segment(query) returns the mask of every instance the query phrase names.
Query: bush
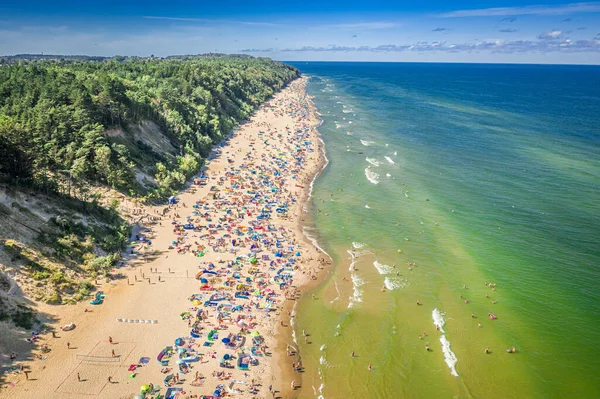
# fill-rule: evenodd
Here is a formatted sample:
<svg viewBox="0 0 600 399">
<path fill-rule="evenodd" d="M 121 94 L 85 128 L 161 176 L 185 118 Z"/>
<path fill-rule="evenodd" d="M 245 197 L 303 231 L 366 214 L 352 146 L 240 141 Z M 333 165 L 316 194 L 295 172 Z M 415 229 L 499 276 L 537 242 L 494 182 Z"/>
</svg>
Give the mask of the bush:
<svg viewBox="0 0 600 399">
<path fill-rule="evenodd" d="M 66 281 L 65 274 L 60 271 L 55 271 L 57 272 L 53 273 L 50 279 L 51 282 L 55 284 L 57 284 L 62 283 Z"/>
<path fill-rule="evenodd" d="M 81 296 L 81 300 L 82 299 L 88 296 L 93 288 L 94 288 L 94 286 L 91 282 L 86 280 L 79 283 L 78 290 L 78 296 Z"/>
<path fill-rule="evenodd" d="M 28 308 L 23 306 L 19 306 L 19 308 L 15 312 L 11 314 L 11 318 L 14 324 L 18 327 L 20 327 L 28 330 L 33 328 L 33 326 L 36 320 L 35 314 L 32 310 Z"/>
<path fill-rule="evenodd" d="M 53 292 L 55 293 L 49 295 L 44 298 L 44 301 L 49 304 L 59 304 L 62 302 L 61 297 L 58 291 Z"/>
<path fill-rule="evenodd" d="M 39 281 L 47 279 L 50 275 L 48 272 L 44 271 L 34 271 L 31 276 L 34 280 Z"/>
</svg>

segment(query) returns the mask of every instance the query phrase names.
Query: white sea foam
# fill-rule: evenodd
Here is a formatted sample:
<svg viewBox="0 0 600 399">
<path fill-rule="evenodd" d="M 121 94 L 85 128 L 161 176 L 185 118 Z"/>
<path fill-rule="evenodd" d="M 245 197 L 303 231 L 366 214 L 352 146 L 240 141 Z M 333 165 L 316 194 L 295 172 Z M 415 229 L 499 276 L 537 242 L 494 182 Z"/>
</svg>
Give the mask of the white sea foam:
<svg viewBox="0 0 600 399">
<path fill-rule="evenodd" d="M 355 249 L 359 249 L 364 247 L 367 244 L 358 242 L 352 242 L 352 244 Z"/>
<path fill-rule="evenodd" d="M 385 155 L 385 159 L 391 164 L 395 164 L 395 163 L 390 157 L 386 156 Z"/>
<path fill-rule="evenodd" d="M 354 122 L 353 121 L 349 121 L 349 124 L 353 124 Z"/>
<path fill-rule="evenodd" d="M 380 175 L 377 173 L 371 170 L 368 166 L 365 170 L 365 175 L 367 179 L 368 180 L 372 183 L 374 184 L 378 184 L 380 182 L 379 179 Z"/>
<path fill-rule="evenodd" d="M 354 269 L 355 261 L 356 257 L 355 253 L 351 250 L 346 251 L 350 254 L 351 258 L 351 262 L 349 266 L 349 271 L 353 271 Z"/>
<path fill-rule="evenodd" d="M 292 330 L 292 336 L 293 342 L 297 345 L 298 343 L 296 337 L 296 335 L 295 330 Z"/>
<path fill-rule="evenodd" d="M 458 360 L 455 354 L 451 351 L 450 346 L 450 342 L 446 339 L 445 335 L 440 335 L 440 341 L 442 345 L 442 350 L 444 354 L 445 361 L 450 369 L 452 375 L 458 377 L 458 374 L 456 370 L 455 366 Z"/>
<path fill-rule="evenodd" d="M 439 331 L 443 333 L 445 333 L 443 327 L 445 323 L 444 314 L 441 312 L 436 308 L 432 311 L 432 316 L 434 323 L 435 326 L 437 326 Z"/>
<path fill-rule="evenodd" d="M 445 336 L 445 332 L 443 328 L 445 322 L 444 313 L 435 308 L 432 312 L 432 316 L 434 324 L 441 333 L 440 340 L 445 361 L 449 368 L 450 368 L 451 374 L 458 377 L 458 374 L 456 370 L 455 366 L 458 360 L 455 354 L 451 351 L 450 347 L 450 343 Z"/>
<path fill-rule="evenodd" d="M 346 132 L 348 136 L 349 134 L 350 136 L 353 135 L 352 132 L 348 131 Z"/>
<path fill-rule="evenodd" d="M 367 156 L 366 160 L 367 162 L 376 167 L 380 166 L 381 164 L 377 159 L 373 158 L 368 158 Z"/>
<path fill-rule="evenodd" d="M 322 382 L 319 388 L 319 392 L 320 394 L 318 398 L 319 399 L 324 399 L 324 396 L 322 395 L 324 387 L 325 387 L 325 384 L 323 383 Z"/>
<path fill-rule="evenodd" d="M 392 174 L 388 173 L 387 172 L 386 177 L 391 177 L 391 175 Z"/>
<path fill-rule="evenodd" d="M 385 146 L 388 147 L 390 145 L 387 143 L 385 143 Z"/>
<path fill-rule="evenodd" d="M 323 351 L 327 349 L 327 347 L 324 343 L 320 348 L 320 351 Z"/>
<path fill-rule="evenodd" d="M 394 271 L 393 267 L 389 266 L 390 265 L 381 264 L 380 262 L 376 261 L 373 264 L 380 274 L 384 275 L 387 274 L 392 274 Z"/>
<path fill-rule="evenodd" d="M 397 152 L 394 152 L 394 155 L 397 156 Z"/>
<path fill-rule="evenodd" d="M 369 146 L 375 143 L 374 141 L 365 140 L 361 139 L 361 143 L 365 146 Z"/>
<path fill-rule="evenodd" d="M 364 285 L 364 281 L 357 275 L 355 273 L 351 273 L 351 278 L 353 285 L 353 294 L 349 299 L 349 303 L 348 308 L 353 308 L 357 304 L 363 302 L 362 296 L 362 292 L 360 289 L 361 286 Z"/>
<path fill-rule="evenodd" d="M 385 277 L 384 283 L 385 287 L 389 290 L 394 290 L 406 287 L 409 285 L 408 281 L 403 279 L 399 277 Z"/>
<path fill-rule="evenodd" d="M 353 271 L 354 269 L 355 262 L 356 258 L 356 254 L 351 250 L 346 251 L 351 255 L 351 262 L 349 266 L 349 271 Z"/>
<path fill-rule="evenodd" d="M 309 201 L 312 197 L 313 190 L 314 186 L 314 182 L 315 182 L 317 178 L 329 164 L 329 160 L 326 155 L 324 142 L 320 136 L 319 140 L 321 144 L 320 148 L 323 156 L 325 160 L 325 162 L 323 166 L 320 171 L 315 174 L 311 182 L 309 188 L 308 199 Z"/>
<path fill-rule="evenodd" d="M 365 206 L 366 209 L 371 209 L 369 205 L 367 203 Z"/>
<path fill-rule="evenodd" d="M 336 127 L 336 129 L 338 129 L 343 126 L 339 123 L 335 123 Z"/>
<path fill-rule="evenodd" d="M 350 113 L 354 112 L 353 110 L 349 109 L 343 109 L 342 112 L 346 113 Z"/>
</svg>

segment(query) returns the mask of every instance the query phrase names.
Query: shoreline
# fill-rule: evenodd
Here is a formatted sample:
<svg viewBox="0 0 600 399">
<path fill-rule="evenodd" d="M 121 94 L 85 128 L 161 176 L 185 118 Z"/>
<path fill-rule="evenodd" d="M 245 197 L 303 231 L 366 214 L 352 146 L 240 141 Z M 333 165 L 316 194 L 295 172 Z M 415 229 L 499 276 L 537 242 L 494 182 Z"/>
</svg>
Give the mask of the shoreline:
<svg viewBox="0 0 600 399">
<path fill-rule="evenodd" d="M 322 283 L 330 272 L 333 265 L 330 255 L 320 247 L 316 239 L 307 235 L 305 231 L 307 224 L 311 223 L 311 202 L 314 183 L 322 173 L 329 163 L 326 153 L 324 142 L 321 137 L 318 128 L 323 122 L 319 115 L 316 107 L 312 101 L 312 97 L 308 95 L 311 112 L 317 120 L 311 129 L 317 139 L 318 161 L 309 173 L 310 184 L 305 185 L 302 196 L 299 200 L 299 209 L 297 210 L 295 231 L 297 236 L 308 246 L 313 248 L 325 259 L 324 263 L 319 262 L 314 279 L 308 279 L 297 285 L 299 295 L 293 300 L 286 300 L 279 316 L 279 323 L 275 337 L 277 342 L 275 354 L 272 360 L 273 366 L 273 372 L 271 379 L 278 384 L 279 392 L 285 398 L 298 398 L 303 389 L 303 371 L 299 373 L 293 371 L 292 362 L 301 361 L 302 355 L 295 339 L 295 325 L 294 320 L 297 303 L 310 291 Z M 287 356 L 287 344 L 295 346 L 296 356 Z M 289 385 L 291 381 L 299 382 L 297 390 L 291 390 Z M 304 77 L 306 82 L 310 77 Z"/>
<path fill-rule="evenodd" d="M 121 266 L 111 271 L 111 281 L 97 283 L 97 290 L 103 290 L 107 297 L 106 303 L 97 307 L 82 303 L 60 307 L 38 304 L 37 309 L 52 316 L 50 324 L 57 333 L 56 338 L 43 335 L 40 340 L 51 348 L 46 360 L 26 359 L 21 361 L 35 380 L 25 382 L 22 373 L 6 380 L 16 384 L 0 391 L 16 398 L 54 390 L 48 397 L 59 397 L 67 391 L 74 392 L 86 387 L 85 395 L 93 394 L 100 397 L 114 397 L 115 393 L 135 392 L 134 388 L 124 386 L 131 383 L 135 386 L 152 381 L 157 383 L 156 360 L 139 368 L 133 381 L 114 376 L 107 383 L 105 374 L 115 375 L 122 372 L 115 366 L 108 371 L 98 367 L 89 366 L 86 356 L 106 357 L 113 343 L 106 345 L 108 336 L 115 337 L 119 346 L 116 352 L 128 351 L 127 355 L 118 353 L 119 368 L 139 357 L 156 357 L 157 349 L 172 343 L 177 336 L 185 336 L 188 329 L 176 326 L 181 323 L 177 314 L 189 304 L 188 295 L 199 290 L 194 276 L 202 266 L 198 265 L 198 258 L 174 254 L 171 247 L 172 235 L 171 218 L 180 220 L 187 208 L 185 204 L 201 200 L 212 205 L 210 185 L 225 180 L 228 166 L 239 161 L 233 154 L 233 163 L 228 154 L 248 150 L 261 134 L 260 130 L 272 124 L 276 132 L 292 134 L 283 120 L 309 127 L 306 132 L 314 147 L 312 152 L 301 153 L 305 160 L 297 175 L 285 175 L 285 184 L 281 186 L 295 202 L 290 207 L 289 218 L 271 220 L 275 226 L 290 232 L 289 242 L 299 243 L 302 254 L 292 285 L 296 291 L 294 300 L 286 300 L 283 294 L 275 317 L 256 315 L 257 327 L 272 355 L 270 360 L 265 356 L 255 372 L 251 367 L 249 373 L 258 380 L 259 395 L 264 396 L 269 384 L 284 397 L 294 397 L 298 394 L 289 388 L 291 380 L 301 382 L 301 374 L 293 371 L 285 352 L 287 343 L 292 341 L 292 327 L 281 327 L 282 322 L 290 324 L 288 313 L 302 294 L 320 283 L 328 273 L 319 273 L 328 268 L 317 259 L 328 259 L 304 233 L 303 228 L 313 183 L 327 164 L 323 143 L 316 128 L 320 122 L 311 99 L 306 93 L 307 76 L 292 81 L 259 108 L 251 118 L 214 148 L 214 157 L 210 157 L 201 174 L 210 173 L 210 183 L 203 187 L 191 184 L 178 194 L 179 204 L 174 206 L 158 206 L 140 207 L 141 216 L 135 215 L 142 235 L 153 242 L 151 246 L 136 242 L 136 250 L 141 256 L 125 256 Z M 207 376 L 202 394 L 207 395 L 216 381 L 207 375 L 218 367 L 202 361 L 193 365 Z M 266 139 L 263 151 L 253 148 L 247 154 L 261 154 L 263 161 L 281 152 L 288 143 L 283 139 L 269 152 Z M 141 319 L 157 320 L 156 325 L 131 325 L 117 321 L 134 313 Z M 208 251 L 202 263 L 221 263 L 228 254 Z M 308 115 L 297 115 L 291 111 L 295 105 L 298 111 L 306 103 Z M 75 331 L 60 332 L 60 325 L 75 323 Z M 81 373 L 90 377 L 82 384 L 72 380 Z M 83 353 L 74 354 L 71 350 L 80 348 Z M 190 389 L 191 393 L 198 394 L 197 389 Z M 162 296 L 170 299 L 164 303 Z M 72 344 L 65 348 L 66 341 Z"/>
</svg>

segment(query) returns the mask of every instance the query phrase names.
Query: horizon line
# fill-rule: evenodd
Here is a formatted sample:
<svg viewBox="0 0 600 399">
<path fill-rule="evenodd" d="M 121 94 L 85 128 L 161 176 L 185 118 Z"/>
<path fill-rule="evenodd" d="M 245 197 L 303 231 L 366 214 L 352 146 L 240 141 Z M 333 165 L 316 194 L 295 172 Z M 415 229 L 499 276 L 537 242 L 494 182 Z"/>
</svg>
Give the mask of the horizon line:
<svg viewBox="0 0 600 399">
<path fill-rule="evenodd" d="M 600 66 L 600 63 L 542 63 L 511 61 L 513 62 L 499 62 L 473 61 L 469 62 L 455 61 L 431 61 L 427 60 L 421 61 L 407 61 L 385 60 L 377 61 L 355 60 L 283 60 L 266 57 L 259 57 L 243 53 L 216 53 L 180 54 L 175 54 L 152 57 L 158 59 L 170 57 L 177 57 L 211 55 L 242 56 L 256 58 L 268 58 L 274 61 L 286 63 L 299 63 L 303 62 L 308 63 L 328 62 L 331 63 L 400 63 L 423 64 L 461 64 L 505 65 L 552 65 L 559 66 L 563 65 L 582 66 Z M 73 57 L 91 57 L 104 58 L 125 57 L 150 58 L 150 55 L 143 56 L 141 55 L 129 55 L 117 54 L 109 56 L 101 55 L 75 54 L 55 54 L 33 53 L 18 53 L 14 54 L 6 54 L 0 55 L 0 58 L 23 56 Z"/>
</svg>

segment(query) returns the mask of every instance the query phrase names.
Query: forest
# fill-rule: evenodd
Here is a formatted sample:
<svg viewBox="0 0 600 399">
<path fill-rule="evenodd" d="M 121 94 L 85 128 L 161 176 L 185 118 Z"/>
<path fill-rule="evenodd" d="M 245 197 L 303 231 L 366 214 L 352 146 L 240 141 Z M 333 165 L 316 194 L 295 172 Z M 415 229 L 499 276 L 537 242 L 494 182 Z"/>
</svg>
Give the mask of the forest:
<svg viewBox="0 0 600 399">
<path fill-rule="evenodd" d="M 72 186 L 87 182 L 103 185 L 150 200 L 162 198 L 174 192 L 199 170 L 214 144 L 218 143 L 238 124 L 250 116 L 258 105 L 300 74 L 295 68 L 269 59 L 244 56 L 183 56 L 162 60 L 118 57 L 101 61 L 59 60 L 42 60 L 25 63 L 19 62 L 0 66 L 0 180 L 15 185 L 26 185 L 45 192 L 63 192 Z M 177 153 L 171 154 L 154 151 L 142 140 L 131 141 L 105 134 L 106 130 L 118 128 L 126 132 L 135 125 L 149 120 L 158 125 Z M 153 184 L 146 188 L 136 180 L 135 173 L 139 168 L 153 177 Z"/>
</svg>

